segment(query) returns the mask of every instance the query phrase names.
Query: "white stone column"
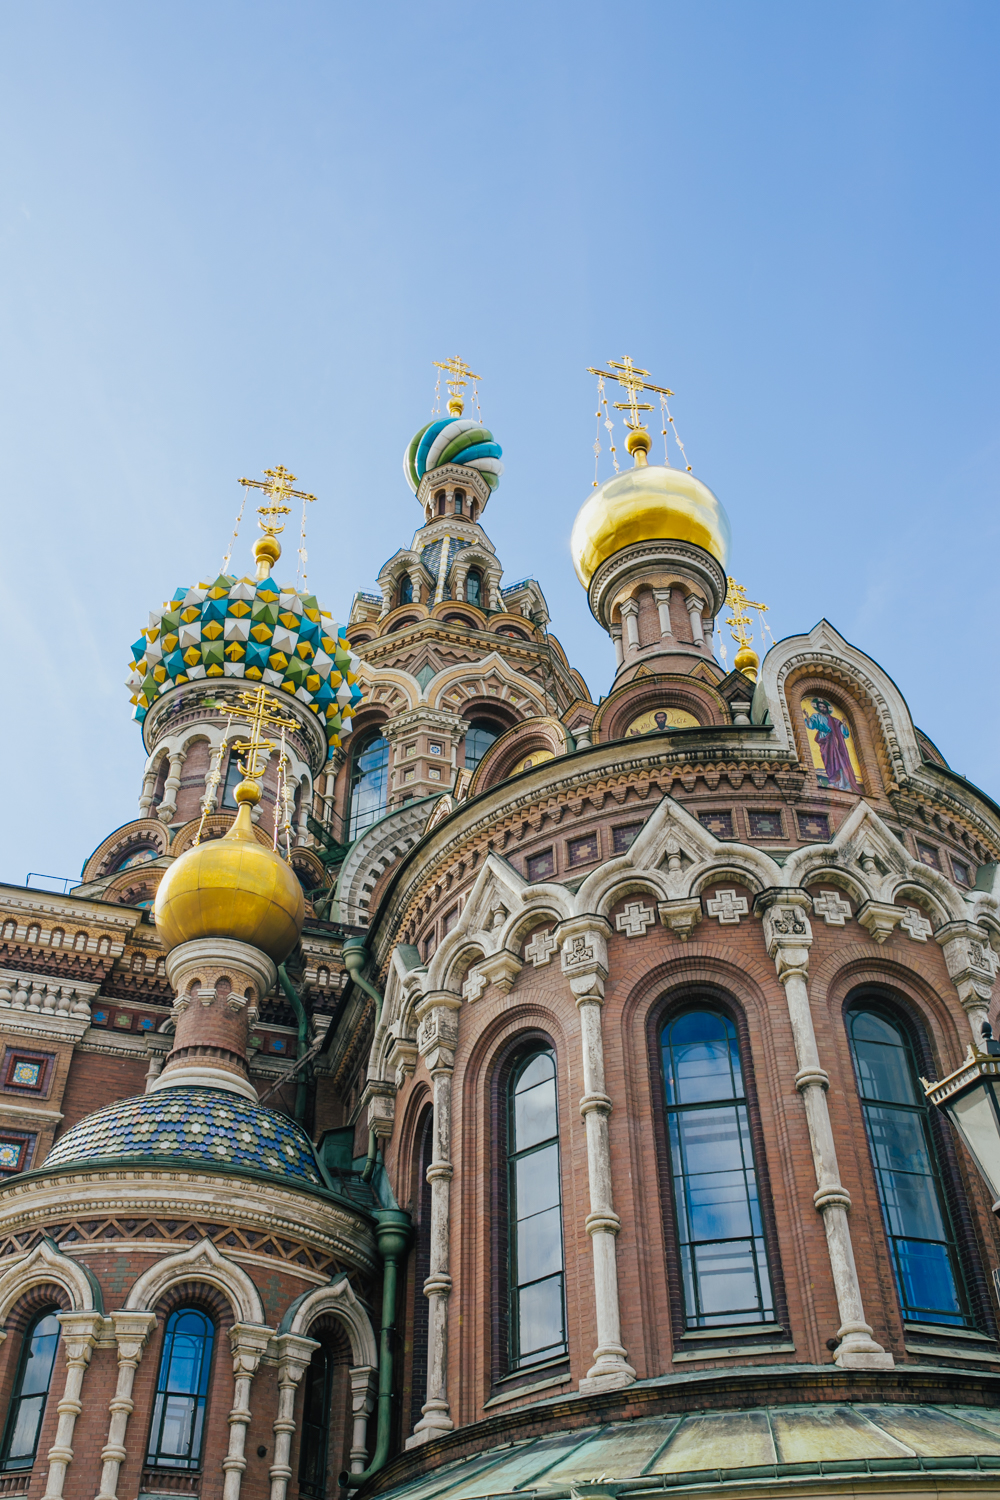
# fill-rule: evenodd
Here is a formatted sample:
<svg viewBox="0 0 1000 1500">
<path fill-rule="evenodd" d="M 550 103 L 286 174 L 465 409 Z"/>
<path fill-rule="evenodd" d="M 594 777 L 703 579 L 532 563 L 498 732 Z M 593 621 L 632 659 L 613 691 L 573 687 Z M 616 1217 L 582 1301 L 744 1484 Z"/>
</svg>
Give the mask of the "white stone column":
<svg viewBox="0 0 1000 1500">
<path fill-rule="evenodd" d="M 954 921 L 938 928 L 934 935 L 943 950 L 947 969 L 969 1021 L 975 1047 L 982 1048 L 982 1025 L 987 1020 L 993 985 L 997 974 L 998 960 L 985 931 L 971 922 Z"/>
<path fill-rule="evenodd" d="M 620 607 L 620 612 L 623 620 L 626 640 L 626 654 L 630 655 L 635 653 L 639 648 L 639 638 L 638 625 L 639 605 L 635 599 L 624 600 Z"/>
<path fill-rule="evenodd" d="M 119 1369 L 116 1391 L 109 1404 L 110 1419 L 107 1441 L 101 1453 L 102 1467 L 100 1487 L 96 1500 L 117 1500 L 117 1489 L 121 1465 L 127 1454 L 125 1442 L 128 1420 L 133 1411 L 132 1391 L 136 1371 L 149 1336 L 156 1325 L 156 1314 L 151 1312 L 114 1311 L 111 1315 L 117 1347 Z"/>
<path fill-rule="evenodd" d="M 373 1366 L 356 1366 L 349 1370 L 352 1392 L 353 1431 L 350 1464 L 352 1474 L 363 1472 L 367 1464 L 367 1430 L 369 1418 L 374 1407 L 377 1371 Z M 272 1500 L 278 1499 L 272 1495 Z"/>
<path fill-rule="evenodd" d="M 160 822 L 169 823 L 176 812 L 176 797 L 179 790 L 182 766 L 186 758 L 186 752 L 177 752 L 170 754 L 168 774 L 164 784 L 163 796 L 156 814 Z"/>
<path fill-rule="evenodd" d="M 624 650 L 622 636 L 622 629 L 621 625 L 612 625 L 610 629 L 611 637 L 615 652 L 616 662 L 616 667 L 620 669 L 624 661 Z"/>
<path fill-rule="evenodd" d="M 269 1470 L 270 1487 L 270 1500 L 285 1500 L 287 1486 L 292 1474 L 290 1463 L 291 1444 L 295 1429 L 294 1409 L 298 1385 L 310 1362 L 313 1353 L 320 1346 L 318 1341 L 295 1334 L 281 1334 L 275 1339 L 278 1355 L 278 1385 L 279 1389 L 277 1413 L 273 1426 L 274 1440 L 274 1460 Z"/>
<path fill-rule="evenodd" d="M 235 1386 L 233 1407 L 228 1416 L 230 1435 L 227 1456 L 221 1461 L 225 1476 L 223 1487 L 223 1500 L 239 1500 L 242 1477 L 247 1465 L 244 1454 L 246 1434 L 252 1414 L 248 1405 L 253 1377 L 273 1331 L 263 1326 L 236 1323 L 230 1330 Z"/>
<path fill-rule="evenodd" d="M 803 1099 L 817 1184 L 813 1202 L 822 1215 L 840 1320 L 835 1364 L 848 1369 L 893 1368 L 893 1356 L 872 1339 L 872 1329 L 865 1319 L 861 1291 L 854 1258 L 848 1219 L 851 1198 L 841 1183 L 826 1093 L 830 1079 L 820 1064 L 807 986 L 811 926 L 807 913 L 812 907 L 806 891 L 797 888 L 767 892 L 757 900 L 757 909 L 763 913 L 765 943 L 785 992 L 798 1066 L 795 1083 Z"/>
<path fill-rule="evenodd" d="M 685 601 L 688 612 L 693 640 L 696 645 L 702 646 L 704 642 L 704 636 L 702 618 L 703 601 L 697 593 L 692 593 L 687 596 Z"/>
<path fill-rule="evenodd" d="M 658 609 L 661 639 L 671 637 L 672 631 L 670 609 L 671 588 L 653 590 L 653 597 Z"/>
<path fill-rule="evenodd" d="M 80 1398 L 84 1374 L 103 1323 L 102 1314 L 96 1312 L 62 1312 L 57 1315 L 62 1331 L 62 1341 L 67 1363 L 67 1372 L 63 1395 L 57 1406 L 58 1418 L 55 1441 L 48 1453 L 49 1467 L 43 1500 L 61 1500 L 68 1468 L 73 1459 L 73 1437 L 76 1420 L 82 1409 Z"/>
<path fill-rule="evenodd" d="M 594 1364 L 578 1387 L 583 1394 L 630 1385 L 637 1378 L 622 1344 L 616 1261 L 616 1241 L 621 1222 L 614 1210 L 608 1120 L 613 1104 L 605 1089 L 602 1019 L 604 983 L 607 977 L 607 939 L 612 929 L 605 918 L 589 913 L 562 923 L 557 931 L 562 950 L 562 971 L 567 977 L 577 1005 L 581 1025 L 583 1096 L 579 1104 L 586 1131 L 590 1208 L 585 1227 L 591 1239 L 594 1266 L 595 1306 L 598 1344 L 594 1352 Z"/>
<path fill-rule="evenodd" d="M 140 817 L 147 817 L 153 804 L 157 775 L 156 770 L 150 769 L 144 774 L 142 791 L 139 801 L 139 809 Z"/>
<path fill-rule="evenodd" d="M 448 1305 L 452 1284 L 450 1273 L 450 1185 L 454 1171 L 451 1157 L 452 1087 L 455 1052 L 458 1036 L 458 1015 L 462 1004 L 460 996 L 447 990 L 429 993 L 417 1006 L 417 1047 L 429 1070 L 433 1085 L 433 1117 L 432 1160 L 426 1175 L 431 1188 L 430 1271 L 422 1289 L 429 1302 L 427 1374 L 427 1397 L 407 1448 L 440 1436 L 454 1429 L 447 1389 L 448 1339 Z"/>
</svg>

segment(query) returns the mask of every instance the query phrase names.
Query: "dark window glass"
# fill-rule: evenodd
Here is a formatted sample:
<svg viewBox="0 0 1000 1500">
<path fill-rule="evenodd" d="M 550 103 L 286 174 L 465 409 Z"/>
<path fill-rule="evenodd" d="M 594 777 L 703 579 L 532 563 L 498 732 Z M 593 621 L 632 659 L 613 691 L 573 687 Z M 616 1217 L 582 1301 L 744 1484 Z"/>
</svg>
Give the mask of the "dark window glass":
<svg viewBox="0 0 1000 1500">
<path fill-rule="evenodd" d="M 734 837 L 733 821 L 732 812 L 700 812 L 698 816 L 700 824 L 720 839 L 730 839 Z"/>
<path fill-rule="evenodd" d="M 687 1328 L 695 1329 L 772 1320 L 774 1308 L 738 1042 L 733 1024 L 725 1016 L 707 1009 L 686 1012 L 666 1025 L 661 1042 L 673 1191 L 678 1232 Z"/>
<path fill-rule="evenodd" d="M 234 750 L 230 750 L 221 806 L 226 809 L 237 810 L 237 805 L 234 794 L 235 789 L 244 778 L 239 766 L 239 754 Z"/>
<path fill-rule="evenodd" d="M 949 1216 L 940 1181 L 940 1169 L 929 1126 L 928 1105 L 919 1085 L 909 1040 L 902 1027 L 880 1010 L 859 1009 L 849 1015 L 849 1032 L 876 1179 L 904 1320 L 964 1326 L 970 1322 Z"/>
<path fill-rule="evenodd" d="M 482 575 L 477 569 L 470 569 L 466 577 L 465 592 L 466 602 L 472 605 L 481 606 L 482 600 Z"/>
<path fill-rule="evenodd" d="M 799 812 L 797 816 L 800 837 L 807 840 L 827 842 L 830 835 L 828 815 L 824 814 Z"/>
<path fill-rule="evenodd" d="M 518 1066 L 511 1078 L 508 1100 L 508 1142 L 510 1349 L 510 1368 L 518 1368 L 560 1355 L 567 1349 L 555 1056 L 548 1050 L 534 1053 Z"/>
<path fill-rule="evenodd" d="M 34 1461 L 55 1363 L 60 1331 L 57 1315 L 54 1310 L 42 1314 L 29 1328 L 26 1334 L 12 1400 L 9 1408 L 2 1452 L 2 1468 L 6 1471 L 32 1468 Z"/>
<path fill-rule="evenodd" d="M 351 774 L 349 840 L 353 842 L 362 832 L 385 813 L 387 804 L 388 780 L 389 742 L 378 733 L 360 743 L 355 751 Z"/>
<path fill-rule="evenodd" d="M 542 880 L 554 875 L 555 871 L 554 851 L 550 848 L 527 858 L 526 863 L 526 878 L 531 882 Z"/>
<path fill-rule="evenodd" d="M 463 514 L 464 504 L 464 492 L 459 490 L 455 492 L 454 508 L 454 512 L 457 516 Z"/>
<path fill-rule="evenodd" d="M 400 605 L 407 605 L 413 603 L 413 585 L 412 578 L 408 575 L 404 575 L 401 586 L 399 601 Z"/>
<path fill-rule="evenodd" d="M 437 514 L 442 517 L 445 513 L 445 492 L 438 492 L 436 499 L 437 501 Z"/>
<path fill-rule="evenodd" d="M 158 1375 L 147 1462 L 153 1466 L 192 1470 L 199 1469 L 203 1442 L 206 1404 L 214 1336 L 214 1325 L 204 1313 L 190 1308 L 176 1311 L 168 1318 Z"/>
<path fill-rule="evenodd" d="M 299 1491 L 301 1496 L 316 1500 L 322 1500 L 326 1493 L 326 1481 L 328 1461 L 332 1363 L 327 1349 L 322 1346 L 314 1352 L 306 1373 L 303 1407 L 299 1473 Z"/>
<path fill-rule="evenodd" d="M 476 768 L 488 749 L 498 739 L 498 732 L 492 724 L 482 721 L 473 721 L 465 736 L 465 768 L 470 771 Z"/>
</svg>

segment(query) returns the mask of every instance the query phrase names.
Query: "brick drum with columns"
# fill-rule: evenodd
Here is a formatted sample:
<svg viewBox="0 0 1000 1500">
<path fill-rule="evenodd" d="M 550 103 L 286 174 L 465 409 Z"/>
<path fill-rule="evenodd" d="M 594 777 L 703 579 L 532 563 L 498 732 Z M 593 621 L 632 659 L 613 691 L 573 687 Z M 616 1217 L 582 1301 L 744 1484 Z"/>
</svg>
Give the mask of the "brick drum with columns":
<svg viewBox="0 0 1000 1500">
<path fill-rule="evenodd" d="M 630 433 L 631 466 L 597 489 L 578 514 L 571 550 L 594 614 L 615 645 L 616 667 L 597 702 L 563 655 L 535 580 L 508 585 L 482 521 L 503 470 L 493 433 L 464 415 L 458 384 L 447 413 L 416 433 L 403 463 L 422 525 L 353 604 L 348 635 L 313 637 L 285 584 L 265 598 L 276 545 L 258 543 L 258 579 L 218 582 L 219 622 L 193 597 L 202 643 L 147 707 L 140 816 L 107 837 L 65 896 L 9 886 L 0 890 L 0 1291 L 1 1493 L 131 1500 L 171 1495 L 317 1500 L 351 1492 L 460 1500 L 538 1490 L 550 1496 L 958 1494 L 1000 1491 L 999 1237 L 989 1188 L 921 1081 L 950 1074 L 992 1021 L 1000 935 L 1000 807 L 948 767 L 887 674 L 825 621 L 727 669 L 716 659 L 731 540 L 722 504 L 692 473 L 648 463 L 648 434 Z M 241 781 L 232 741 L 263 731 L 233 717 L 238 693 L 271 689 L 285 745 Z M 283 637 L 262 677 L 232 683 L 212 638 L 250 649 L 228 614 Z M 337 733 L 329 731 L 321 668 L 341 656 Z"/>
</svg>

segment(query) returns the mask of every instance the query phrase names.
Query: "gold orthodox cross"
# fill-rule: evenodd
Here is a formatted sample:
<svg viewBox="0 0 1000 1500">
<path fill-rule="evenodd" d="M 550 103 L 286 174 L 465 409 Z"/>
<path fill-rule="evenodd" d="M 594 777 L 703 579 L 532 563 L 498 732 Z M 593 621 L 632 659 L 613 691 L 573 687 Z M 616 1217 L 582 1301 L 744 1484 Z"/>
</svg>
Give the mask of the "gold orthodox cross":
<svg viewBox="0 0 1000 1500">
<path fill-rule="evenodd" d="M 263 490 L 268 502 L 258 507 L 259 525 L 266 535 L 275 536 L 284 530 L 284 522 L 276 518 L 290 515 L 290 507 L 287 502 L 290 496 L 311 502 L 317 500 L 315 495 L 292 488 L 297 477 L 282 466 L 264 471 L 265 482 L 241 477 L 238 482 L 243 486 Z"/>
<path fill-rule="evenodd" d="M 628 399 L 623 402 L 614 402 L 615 409 L 630 412 L 631 420 L 625 418 L 625 425 L 633 431 L 641 428 L 640 413 L 655 409 L 652 405 L 638 400 L 639 393 L 643 391 L 655 392 L 665 397 L 673 396 L 674 392 L 668 388 L 658 386 L 643 380 L 650 372 L 635 365 L 627 354 L 621 361 L 609 360 L 610 371 L 588 366 L 588 373 L 616 381 L 626 391 Z"/>
<path fill-rule="evenodd" d="M 238 704 L 230 710 L 232 717 L 242 719 L 249 724 L 249 738 L 234 742 L 234 749 L 246 758 L 239 761 L 239 767 L 244 777 L 258 782 L 262 777 L 276 742 L 264 734 L 265 727 L 288 731 L 297 728 L 296 720 L 284 711 L 281 701 L 269 693 L 262 683 L 252 692 L 240 693 Z"/>
<path fill-rule="evenodd" d="M 460 416 L 464 408 L 463 388 L 467 385 L 469 379 L 476 383 L 483 378 L 475 374 L 459 356 L 454 356 L 443 362 L 433 361 L 434 366 L 445 372 L 449 395 L 448 410 L 451 415 Z"/>
<path fill-rule="evenodd" d="M 747 600 L 745 587 L 736 583 L 732 577 L 727 577 L 727 586 L 726 605 L 732 612 L 732 616 L 727 623 L 731 628 L 732 638 L 743 648 L 748 648 L 753 638 L 752 630 L 748 628 L 752 623 L 752 617 L 745 611 L 752 609 L 762 613 L 767 611 L 768 606 L 760 602 Z"/>
</svg>

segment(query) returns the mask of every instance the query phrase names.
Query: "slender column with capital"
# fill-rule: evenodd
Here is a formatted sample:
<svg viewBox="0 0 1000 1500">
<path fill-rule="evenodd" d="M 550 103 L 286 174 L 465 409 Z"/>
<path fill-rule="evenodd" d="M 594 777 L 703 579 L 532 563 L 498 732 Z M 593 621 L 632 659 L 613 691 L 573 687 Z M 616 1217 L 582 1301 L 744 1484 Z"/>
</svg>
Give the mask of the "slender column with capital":
<svg viewBox="0 0 1000 1500">
<path fill-rule="evenodd" d="M 62 1331 L 62 1340 L 67 1363 L 67 1372 L 63 1395 L 57 1406 L 58 1420 L 54 1443 L 48 1453 L 49 1467 L 43 1500 L 61 1500 L 68 1468 L 73 1458 L 73 1438 L 76 1420 L 82 1409 L 81 1394 L 84 1375 L 103 1322 L 102 1314 L 96 1312 L 62 1312 L 57 1315 Z"/>
<path fill-rule="evenodd" d="M 128 1420 L 133 1411 L 132 1391 L 136 1370 L 149 1335 L 156 1326 L 156 1314 L 151 1312 L 116 1311 L 111 1314 L 117 1346 L 119 1370 L 115 1393 L 109 1404 L 110 1418 L 107 1441 L 101 1454 L 102 1468 L 100 1488 L 96 1500 L 116 1500 L 120 1469 L 127 1452 L 125 1442 Z"/>
<path fill-rule="evenodd" d="M 696 593 L 691 593 L 686 598 L 686 606 L 688 611 L 693 640 L 696 645 L 700 646 L 704 644 L 704 636 L 702 618 L 703 600 Z"/>
<path fill-rule="evenodd" d="M 376 1372 L 373 1366 L 356 1366 L 348 1370 L 352 1391 L 353 1438 L 350 1456 L 351 1473 L 364 1472 L 368 1458 L 367 1439 L 368 1420 L 374 1407 Z M 278 1500 L 273 1495 L 271 1500 Z"/>
<path fill-rule="evenodd" d="M 274 1460 L 269 1470 L 270 1487 L 270 1500 L 285 1500 L 288 1483 L 292 1475 L 290 1460 L 291 1444 L 295 1429 L 294 1410 L 297 1388 L 315 1350 L 320 1347 L 318 1341 L 296 1334 L 281 1334 L 275 1339 L 278 1355 L 278 1409 L 273 1425 L 274 1439 Z"/>
<path fill-rule="evenodd" d="M 657 605 L 659 620 L 661 639 L 671 637 L 672 633 L 670 609 L 671 588 L 653 589 L 653 598 Z"/>
<path fill-rule="evenodd" d="M 622 1341 L 617 1277 L 616 1242 L 621 1222 L 613 1207 L 610 1148 L 608 1120 L 613 1104 L 605 1089 L 602 1019 L 605 980 L 607 976 L 607 939 L 612 929 L 605 918 L 589 914 L 565 921 L 557 930 L 562 948 L 562 971 L 568 978 L 577 1006 L 581 1023 L 583 1095 L 579 1105 L 586 1129 L 590 1206 L 585 1226 L 591 1239 L 594 1265 L 595 1305 L 598 1344 L 594 1352 L 594 1364 L 578 1387 L 583 1394 L 626 1386 L 635 1381 L 636 1371 L 629 1365 Z"/>
<path fill-rule="evenodd" d="M 639 637 L 638 624 L 639 606 L 637 601 L 633 599 L 622 601 L 620 611 L 624 626 L 626 641 L 626 654 L 631 655 L 639 649 Z"/>
<path fill-rule="evenodd" d="M 234 1324 L 230 1331 L 235 1383 L 233 1407 L 228 1416 L 230 1435 L 227 1454 L 221 1463 L 224 1473 L 223 1500 L 239 1500 L 242 1477 L 247 1465 L 245 1450 L 246 1432 L 252 1417 L 249 1402 L 252 1381 L 273 1331 L 261 1326 L 246 1324 Z"/>
<path fill-rule="evenodd" d="M 176 797 L 180 786 L 181 770 L 186 757 L 186 752 L 176 752 L 170 755 L 168 776 L 165 781 L 162 799 L 156 815 L 159 820 L 169 824 L 176 812 Z"/>
<path fill-rule="evenodd" d="M 808 965 L 812 934 L 807 912 L 811 910 L 811 899 L 803 889 L 783 889 L 766 892 L 757 898 L 757 910 L 762 912 L 767 949 L 785 991 L 798 1067 L 795 1082 L 803 1100 L 818 1186 L 812 1200 L 823 1218 L 840 1322 L 835 1364 L 848 1369 L 893 1368 L 893 1356 L 873 1340 L 872 1331 L 865 1318 L 848 1221 L 851 1198 L 841 1183 L 826 1093 L 830 1079 L 820 1064 L 808 992 Z"/>
<path fill-rule="evenodd" d="M 622 667 L 624 660 L 624 649 L 622 637 L 622 629 L 621 625 L 611 625 L 610 630 L 611 638 L 614 646 L 617 669 Z"/>
<path fill-rule="evenodd" d="M 416 1008 L 418 1020 L 417 1047 L 429 1070 L 433 1086 L 433 1116 L 432 1159 L 426 1175 L 431 1188 L 430 1247 L 430 1272 L 423 1289 L 429 1303 L 427 1370 L 427 1396 L 420 1419 L 407 1443 L 409 1448 L 449 1432 L 454 1428 L 447 1391 L 448 1333 L 448 1305 L 452 1284 L 450 1273 L 450 1185 L 454 1171 L 451 1160 L 452 1084 L 461 997 L 449 991 L 436 991 L 426 996 Z"/>
<path fill-rule="evenodd" d="M 140 818 L 149 816 L 155 793 L 157 775 L 155 770 L 148 770 L 144 776 L 142 793 L 139 800 L 139 808 Z"/>
<path fill-rule="evenodd" d="M 998 967 L 998 958 L 985 931 L 971 922 L 955 921 L 939 927 L 933 936 L 943 950 L 948 971 L 968 1018 L 975 1046 L 982 1047 L 982 1026 L 987 1018 Z"/>
</svg>

